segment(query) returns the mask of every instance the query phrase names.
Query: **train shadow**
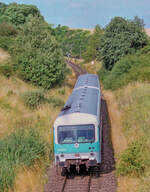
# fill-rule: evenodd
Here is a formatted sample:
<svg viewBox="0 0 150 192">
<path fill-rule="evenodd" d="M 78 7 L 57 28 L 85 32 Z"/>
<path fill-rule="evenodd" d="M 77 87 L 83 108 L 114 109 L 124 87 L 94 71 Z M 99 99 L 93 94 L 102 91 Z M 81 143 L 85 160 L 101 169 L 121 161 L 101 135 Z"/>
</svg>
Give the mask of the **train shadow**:
<svg viewBox="0 0 150 192">
<path fill-rule="evenodd" d="M 104 173 L 102 174 L 113 172 L 111 171 L 115 170 L 115 164 L 114 151 L 112 143 L 111 134 L 111 126 L 110 122 L 108 109 L 106 100 L 102 97 L 101 101 L 102 111 L 102 162 L 100 166 L 100 173 Z"/>
</svg>

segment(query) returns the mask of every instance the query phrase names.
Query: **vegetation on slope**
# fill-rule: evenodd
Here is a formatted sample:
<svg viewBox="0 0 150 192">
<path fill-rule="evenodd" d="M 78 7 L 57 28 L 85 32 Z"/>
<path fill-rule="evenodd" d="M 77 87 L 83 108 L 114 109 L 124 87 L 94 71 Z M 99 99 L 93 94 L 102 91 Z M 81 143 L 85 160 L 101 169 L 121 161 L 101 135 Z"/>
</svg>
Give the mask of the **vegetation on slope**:
<svg viewBox="0 0 150 192">
<path fill-rule="evenodd" d="M 42 87 L 45 89 L 49 89 L 56 85 L 60 83 L 65 79 L 67 70 L 66 71 L 66 66 L 61 49 L 55 38 L 51 33 L 52 29 L 44 20 L 44 19 L 40 14 L 39 10 L 35 6 L 27 5 L 21 5 L 14 3 L 8 5 L 4 5 L 0 7 L 0 25 L 4 27 L 0 27 L 0 47 L 7 49 L 10 53 L 13 59 L 13 66 L 16 74 L 22 79 L 31 83 L 37 86 Z"/>
<path fill-rule="evenodd" d="M 29 166 L 33 165 L 34 161 L 40 159 L 45 156 L 46 156 L 46 151 L 50 149 L 47 149 L 46 148 L 46 144 L 34 129 L 30 129 L 26 128 L 26 130 L 21 128 L 4 139 L 0 140 L 0 157 L 1 155 L 0 163 L 0 191 L 6 191 L 10 188 L 13 188 L 14 183 L 15 179 L 15 171 L 16 167 L 22 166 L 24 165 Z M 48 148 L 48 144 L 47 147 Z"/>
<path fill-rule="evenodd" d="M 100 60 L 100 49 L 101 39 L 104 32 L 104 30 L 98 25 L 96 25 L 94 31 L 91 35 L 88 41 L 88 45 L 87 45 L 85 53 L 83 55 L 83 59 L 86 61 L 84 62 L 88 62 L 94 60 Z"/>
<path fill-rule="evenodd" d="M 120 17 L 114 17 L 110 22 L 107 26 L 106 26 L 104 35 L 102 37 L 100 45 L 100 49 L 101 57 L 103 61 L 105 69 L 107 70 L 111 70 L 116 63 L 118 61 L 125 55 L 134 53 L 139 49 L 144 47 L 147 43 L 147 37 L 144 31 L 143 25 L 142 24 L 142 20 L 136 17 L 133 21 L 127 20 Z"/>
<path fill-rule="evenodd" d="M 43 87 L 44 89 L 48 89 L 63 81 L 66 75 L 66 64 L 63 57 L 61 49 L 60 49 L 58 44 L 55 39 L 50 33 L 48 29 L 48 26 L 43 21 L 38 18 L 33 18 L 30 22 L 26 23 L 23 28 L 19 33 L 17 36 L 13 45 L 10 49 L 10 53 L 15 56 L 14 57 L 15 61 L 15 66 L 17 70 L 19 76 L 23 79 L 37 86 Z"/>
<path fill-rule="evenodd" d="M 138 81 L 143 82 L 149 82 L 150 80 L 150 56 L 149 52 L 150 48 L 150 45 L 148 45 L 142 49 L 135 54 L 129 55 L 126 56 L 120 59 L 115 65 L 111 71 L 106 71 L 108 70 L 103 69 L 99 71 L 99 76 L 103 83 L 105 89 L 110 89 L 115 90 L 121 87 L 128 85 L 129 83 Z"/>
<path fill-rule="evenodd" d="M 103 36 L 101 39 L 100 51 L 103 62 L 103 66 L 98 73 L 105 89 L 109 89 L 113 91 L 102 91 L 108 102 L 108 108 L 112 125 L 112 134 L 117 166 L 118 180 L 118 192 L 134 191 L 139 192 L 149 192 L 150 165 L 149 136 L 149 120 L 150 94 L 149 90 L 150 74 L 150 49 L 149 40 L 145 33 L 144 33 L 142 20 L 137 17 L 132 21 L 124 20 L 126 19 L 115 17 L 106 28 Z M 119 106 L 116 109 L 114 103 Z"/>
<path fill-rule="evenodd" d="M 130 178 L 131 177 L 137 178 L 137 187 L 136 191 L 143 192 L 148 192 L 150 187 L 149 183 L 150 169 L 150 153 L 149 144 L 150 146 L 149 139 L 150 134 L 149 125 L 149 119 L 150 97 L 150 89 L 148 83 L 137 83 L 134 85 L 129 85 L 115 92 L 116 100 L 118 103 L 122 116 L 122 122 L 123 132 L 126 138 L 128 145 L 127 149 L 121 153 L 121 155 L 117 164 L 117 169 L 119 174 L 124 175 Z M 132 188 L 130 191 L 134 190 Z"/>
<path fill-rule="evenodd" d="M 63 51 L 64 56 L 66 56 L 70 55 L 72 57 L 81 58 L 83 55 L 86 49 L 90 35 L 91 35 L 89 31 L 87 31 L 79 29 L 73 30 L 75 29 L 70 29 L 70 28 L 66 26 L 61 26 L 59 25 L 55 28 L 53 28 L 52 34 L 55 36 L 61 47 Z"/>
<path fill-rule="evenodd" d="M 21 4 L 22 5 L 15 3 L 10 3 L 9 5 L 3 4 L 5 3 L 0 3 L 0 23 L 5 22 L 16 26 L 19 27 L 26 23 L 26 22 L 30 21 L 31 18 L 37 16 L 35 17 L 42 18 L 43 18 L 40 13 L 40 12 L 37 7 L 33 5 L 29 5 Z"/>
<path fill-rule="evenodd" d="M 65 83 L 60 87 L 53 88 L 49 91 L 43 91 L 32 86 L 13 76 L 9 78 L 2 75 L 0 77 L 0 87 L 1 91 L 0 96 L 0 119 L 1 123 L 0 128 L 0 142 L 5 143 L 6 147 L 11 140 L 11 146 L 15 145 L 15 153 L 12 148 L 8 149 L 7 155 L 4 156 L 6 161 L 8 162 L 4 168 L 3 166 L 3 170 L 6 174 L 0 172 L 0 178 L 2 179 L 1 186 L 1 191 L 5 186 L 5 190 L 10 187 L 14 187 L 17 192 L 21 187 L 19 182 L 20 180 L 18 173 L 23 178 L 25 178 L 21 182 L 25 189 L 20 190 L 22 191 L 29 188 L 31 192 L 33 188 L 40 188 L 40 191 L 43 191 L 43 185 L 46 165 L 47 166 L 53 158 L 53 140 L 52 127 L 53 123 L 62 107 L 62 106 L 69 95 L 71 91 L 72 83 L 74 83 L 73 77 L 70 78 L 68 77 Z M 24 162 L 20 161 L 24 157 L 28 157 L 23 160 L 33 163 L 29 170 L 28 165 Z M 35 144 L 32 142 L 30 150 L 26 147 L 30 146 L 30 141 L 31 140 L 34 139 Z M 30 130 L 34 130 L 35 135 L 39 135 L 36 137 L 32 136 Z M 22 142 L 22 143 L 17 145 L 15 143 L 19 138 Z M 40 143 L 44 143 L 41 145 L 36 145 L 36 143 Z M 31 155 L 31 159 L 27 156 L 30 154 Z M 19 152 L 20 150 L 23 151 L 23 154 Z M 37 148 L 41 146 L 44 146 L 43 148 Z M 42 162 L 38 164 L 39 159 Z M 30 153 L 34 152 L 34 156 Z M 38 174 L 38 178 L 34 177 Z M 0 149 L 2 146 L 0 143 Z M 9 168 L 10 172 L 7 171 Z M 7 150 L 7 147 L 4 148 Z M 37 149 L 41 149 L 40 151 Z M 8 158 L 11 157 L 12 159 Z"/>
</svg>

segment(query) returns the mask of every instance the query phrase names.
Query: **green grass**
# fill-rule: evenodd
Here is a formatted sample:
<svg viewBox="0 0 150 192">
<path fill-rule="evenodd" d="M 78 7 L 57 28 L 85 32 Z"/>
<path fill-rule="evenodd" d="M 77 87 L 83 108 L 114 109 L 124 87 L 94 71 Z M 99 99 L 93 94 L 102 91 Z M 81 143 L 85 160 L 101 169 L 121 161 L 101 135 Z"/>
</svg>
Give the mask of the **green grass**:
<svg viewBox="0 0 150 192">
<path fill-rule="evenodd" d="M 24 104 L 25 106 L 31 109 L 35 109 L 36 108 L 41 104 L 45 102 L 45 97 L 43 92 L 38 90 L 33 90 L 35 91 L 28 91 L 24 92 L 21 96 Z"/>
<path fill-rule="evenodd" d="M 123 130 L 127 140 L 128 144 L 128 148 L 122 153 L 120 157 L 119 162 L 117 169 L 118 169 L 118 173 L 122 175 L 131 175 L 137 177 L 137 176 L 140 178 L 141 182 L 139 190 L 139 192 L 149 192 L 149 182 L 148 182 L 150 178 L 150 146 L 150 118 L 149 114 L 150 108 L 150 87 L 148 83 L 145 83 L 141 84 L 137 84 L 133 86 L 129 86 L 116 92 L 117 99 L 120 107 L 120 109 L 122 112 L 122 120 Z"/>
<path fill-rule="evenodd" d="M 41 138 L 39 134 L 33 129 L 27 129 L 26 131 L 22 130 L 18 130 L 2 140 L 0 140 L 0 191 L 6 191 L 10 188 L 13 188 L 16 173 L 15 170 L 17 168 L 24 165 L 27 166 L 31 166 L 36 161 L 34 160 L 38 160 L 42 157 L 46 156 L 48 148 L 46 143 Z"/>
<path fill-rule="evenodd" d="M 28 91 L 24 92 L 21 96 L 23 102 L 26 107 L 30 109 L 35 109 L 42 104 L 46 103 L 47 104 L 51 104 L 54 108 L 57 107 L 63 107 L 64 105 L 64 101 L 62 99 L 55 97 L 45 96 L 44 92 L 38 90 L 34 90 L 32 91 Z M 65 91 L 65 89 L 64 91 L 63 89 L 59 91 L 59 94 L 64 95 Z"/>
</svg>

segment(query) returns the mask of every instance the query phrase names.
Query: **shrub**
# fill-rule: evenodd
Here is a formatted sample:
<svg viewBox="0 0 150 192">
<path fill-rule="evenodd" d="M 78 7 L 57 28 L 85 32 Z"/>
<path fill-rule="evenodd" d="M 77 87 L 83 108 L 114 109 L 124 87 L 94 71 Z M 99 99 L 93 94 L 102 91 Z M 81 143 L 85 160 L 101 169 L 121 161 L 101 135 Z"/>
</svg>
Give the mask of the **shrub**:
<svg viewBox="0 0 150 192">
<path fill-rule="evenodd" d="M 64 95 L 65 93 L 65 88 L 61 89 L 58 91 L 59 94 Z"/>
<path fill-rule="evenodd" d="M 4 4 L 1 8 L 0 13 L 0 19 L 1 23 L 2 21 L 10 23 L 17 26 L 22 25 L 33 17 L 35 16 L 41 18 L 42 18 L 42 17 L 39 11 L 36 6 L 30 5 L 21 4 L 13 3 L 8 4 L 10 5 L 4 6 Z"/>
<path fill-rule="evenodd" d="M 110 71 L 107 71 L 103 66 L 98 72 L 99 79 L 103 82 L 105 78 L 109 75 Z"/>
<path fill-rule="evenodd" d="M 117 169 L 118 174 L 123 175 L 131 175 L 136 174 L 134 175 L 138 176 L 143 173 L 146 167 L 146 161 L 145 163 L 143 155 L 144 147 L 145 147 L 143 143 L 142 143 L 143 141 L 141 137 L 140 139 L 142 142 L 136 141 L 135 141 L 129 145 L 127 149 L 122 153 L 120 158 L 120 162 Z"/>
<path fill-rule="evenodd" d="M 0 191 L 7 191 L 9 187 L 13 188 L 13 186 L 15 178 L 15 168 L 16 168 L 22 165 L 29 166 L 31 166 L 34 162 L 36 160 L 46 155 L 46 150 L 48 150 L 48 148 L 46 148 L 46 144 L 41 138 L 37 132 L 36 133 L 34 129 L 31 129 L 27 131 L 23 130 L 18 130 L 9 136 L 2 140 L 0 140 L 0 168 Z"/>
<path fill-rule="evenodd" d="M 41 104 L 45 102 L 45 98 L 43 93 L 40 91 L 26 91 L 28 92 L 24 92 L 21 96 L 25 106 L 26 106 L 31 109 L 35 109 L 36 108 Z"/>
<path fill-rule="evenodd" d="M 12 46 L 14 42 L 14 39 L 11 37 L 4 36 L 0 36 L 0 48 L 2 48 L 6 50 L 8 50 L 10 46 Z"/>
<path fill-rule="evenodd" d="M 102 75 L 102 81 L 105 89 L 110 89 L 115 90 L 126 85 L 131 82 L 138 81 L 150 81 L 150 55 L 148 54 L 140 54 L 139 56 L 136 54 L 132 55 L 128 55 L 124 57 L 117 62 L 111 72 L 106 72 L 106 70 L 100 70 L 99 75 L 101 80 L 101 73 Z"/>
<path fill-rule="evenodd" d="M 55 98 L 51 97 L 47 99 L 47 102 L 53 105 L 53 107 L 63 107 L 65 103 L 64 102 L 64 101 L 58 98 Z"/>
<path fill-rule="evenodd" d="M 6 64 L 4 65 L 0 65 L 0 74 L 1 74 L 8 78 L 13 75 L 13 68 L 10 64 Z"/>
<path fill-rule="evenodd" d="M 101 40 L 100 49 L 105 68 L 110 71 L 116 63 L 118 61 L 124 56 L 128 54 L 133 54 L 137 50 L 143 47 L 147 44 L 147 37 L 143 29 L 143 26 L 138 22 L 137 21 L 138 17 L 137 19 L 132 21 L 124 19 L 120 17 L 116 17 L 111 20 L 111 21 L 106 27 L 105 32 Z"/>
<path fill-rule="evenodd" d="M 63 81 L 66 75 L 66 64 L 64 60 L 62 52 L 58 44 L 55 39 L 50 33 L 48 27 L 49 27 L 42 19 L 36 18 L 32 18 L 32 20 L 24 25 L 21 32 L 18 35 L 14 44 L 11 48 L 10 51 L 15 57 L 16 64 L 18 68 L 18 72 L 20 77 L 25 80 L 37 86 L 43 87 L 44 89 L 48 89 Z"/>
<path fill-rule="evenodd" d="M 1 22 L 3 23 L 0 23 L 0 36 L 5 36 L 6 37 L 13 36 L 17 35 L 17 31 L 15 27 L 5 22 Z"/>
</svg>

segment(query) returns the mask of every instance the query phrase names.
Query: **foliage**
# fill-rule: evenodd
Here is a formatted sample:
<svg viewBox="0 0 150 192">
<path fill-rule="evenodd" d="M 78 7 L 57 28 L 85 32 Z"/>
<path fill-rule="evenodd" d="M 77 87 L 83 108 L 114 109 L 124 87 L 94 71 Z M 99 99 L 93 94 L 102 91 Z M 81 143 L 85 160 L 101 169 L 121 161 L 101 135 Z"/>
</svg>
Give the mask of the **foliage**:
<svg viewBox="0 0 150 192">
<path fill-rule="evenodd" d="M 3 23 L 0 23 L 0 47 L 6 50 L 8 50 L 8 48 L 11 47 L 9 46 L 13 44 L 13 40 L 16 35 L 17 35 L 17 31 L 15 27 L 12 25 L 5 22 L 1 22 Z M 0 10 L 2 6 L 0 3 Z"/>
<path fill-rule="evenodd" d="M 24 103 L 24 105 L 31 109 L 35 109 L 36 108 L 41 104 L 45 102 L 45 98 L 43 93 L 40 91 L 37 90 L 33 91 L 29 91 L 25 92 L 21 95 L 22 97 L 22 99 Z"/>
<path fill-rule="evenodd" d="M 7 24 L 6 22 L 2 22 L 1 24 L 0 22 L 0 36 L 7 36 L 7 37 L 11 36 L 15 36 L 17 34 L 17 30 L 16 29 L 13 25 Z"/>
<path fill-rule="evenodd" d="M 63 107 L 65 103 L 64 102 L 64 101 L 60 99 L 55 97 L 56 98 L 52 97 L 49 97 L 47 100 L 47 102 L 53 105 L 53 107 Z"/>
<path fill-rule="evenodd" d="M 44 103 L 52 104 L 53 107 L 63 107 L 64 105 L 64 101 L 62 99 L 55 97 L 46 97 L 42 91 L 36 90 L 32 90 L 34 91 L 27 91 L 22 94 L 21 97 L 23 101 L 24 105 L 30 109 L 35 109 L 40 105 Z M 62 92 L 61 94 L 63 94 Z"/>
<path fill-rule="evenodd" d="M 139 184 L 139 192 L 149 192 L 150 166 L 150 139 L 149 141 L 150 135 L 150 131 L 149 126 L 150 120 L 149 121 L 150 98 L 150 88 L 149 83 L 135 83 L 135 84 L 127 86 L 114 92 L 117 99 L 120 108 L 122 119 L 122 129 L 127 141 L 127 143 L 131 143 L 125 152 L 123 152 L 123 157 L 117 159 L 121 160 L 120 164 L 116 167 L 120 169 L 118 173 L 123 175 L 128 174 L 134 176 L 138 176 L 139 178 L 137 180 Z M 134 179 L 134 184 L 136 181 Z"/>
<path fill-rule="evenodd" d="M 150 81 L 150 61 L 149 48 L 148 46 L 141 50 L 137 53 L 138 54 L 128 55 L 124 57 L 117 62 L 112 70 L 113 71 L 108 72 L 104 69 L 99 71 L 99 76 L 103 83 L 105 89 L 110 89 L 114 90 L 124 86 L 131 82 L 140 81 L 144 82 L 145 81 Z M 142 54 L 143 52 L 148 53 L 146 54 Z"/>
<path fill-rule="evenodd" d="M 36 6 L 30 5 L 20 4 L 14 3 L 10 3 L 10 4 L 6 6 L 7 5 L 0 6 L 0 23 L 4 21 L 12 24 L 17 26 L 22 25 L 26 22 L 30 20 L 31 18 L 36 16 L 37 17 L 42 18 L 42 16 L 41 16 L 39 11 Z"/>
<path fill-rule="evenodd" d="M 10 46 L 12 46 L 14 42 L 14 39 L 10 37 L 0 36 L 0 48 L 3 48 L 4 50 L 8 50 Z"/>
<path fill-rule="evenodd" d="M 104 33 L 102 28 L 98 25 L 97 24 L 94 30 L 94 33 L 90 36 L 86 50 L 86 51 L 83 55 L 83 57 L 85 61 L 86 62 L 88 62 L 97 59 L 95 58 L 99 58 L 100 46 L 102 34 Z"/>
<path fill-rule="evenodd" d="M 117 170 L 119 174 L 123 175 L 132 174 L 136 174 L 138 176 L 143 173 L 146 167 L 146 163 L 143 156 L 144 145 L 138 141 L 134 141 L 134 142 L 130 144 L 126 150 L 121 154 L 120 161 L 119 165 Z M 141 141 L 142 141 L 142 138 L 138 139 Z"/>
<path fill-rule="evenodd" d="M 53 29 L 53 33 L 55 36 L 57 40 L 60 44 L 61 47 L 63 51 L 63 53 L 66 57 L 69 53 L 71 57 L 75 57 L 79 58 L 82 57 L 83 54 L 86 49 L 89 37 L 90 37 L 90 32 L 88 31 L 83 30 L 79 29 L 74 30 L 72 29 L 68 29 L 70 28 L 66 26 L 62 26 L 58 25 L 57 27 Z"/>
<path fill-rule="evenodd" d="M 1 65 L 0 66 L 0 74 L 1 74 L 8 78 L 13 75 L 13 68 L 8 62 L 7 64 Z"/>
<path fill-rule="evenodd" d="M 15 27 L 5 22 L 1 22 L 3 23 L 0 23 L 0 47 L 6 50 L 8 50 L 8 48 L 12 45 L 14 41 L 14 37 L 16 36 L 18 32 Z"/>
<path fill-rule="evenodd" d="M 111 21 L 107 26 L 105 30 L 105 32 L 101 40 L 100 49 L 101 55 L 104 63 L 104 67 L 108 70 L 111 70 L 116 62 L 120 60 L 120 58 L 128 54 L 136 53 L 135 52 L 135 51 L 143 47 L 147 44 L 147 38 L 145 33 L 142 27 L 137 20 L 137 17 L 136 19 L 132 21 L 126 20 L 120 17 L 116 17 L 111 20 Z"/>
<path fill-rule="evenodd" d="M 55 39 L 49 32 L 49 27 L 45 22 L 44 24 L 43 20 L 35 17 L 30 22 L 26 23 L 21 31 L 18 35 L 14 44 L 11 48 L 10 51 L 12 55 L 15 55 L 16 68 L 18 68 L 18 72 L 20 77 L 25 80 L 37 86 L 44 87 L 42 88 L 48 89 L 63 81 L 65 77 L 66 73 L 66 64 L 64 61 L 62 52 L 58 44 Z"/>
<path fill-rule="evenodd" d="M 15 177 L 15 168 L 22 165 L 29 166 L 31 166 L 34 162 L 36 160 L 46 155 L 46 145 L 39 135 L 34 129 L 31 129 L 27 131 L 22 130 L 18 130 L 9 136 L 2 140 L 0 140 L 0 168 L 0 191 L 7 191 L 9 187 L 13 188 Z"/>
</svg>

